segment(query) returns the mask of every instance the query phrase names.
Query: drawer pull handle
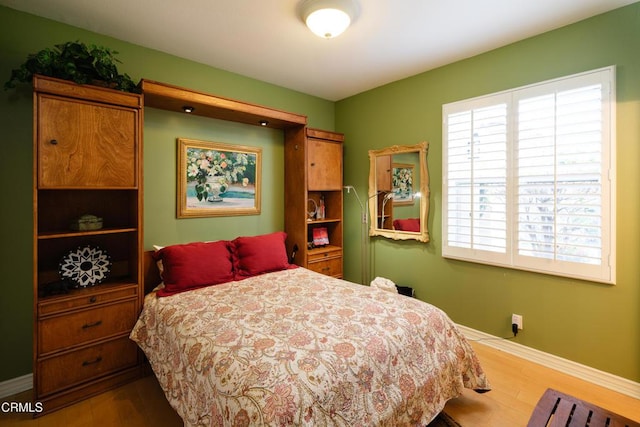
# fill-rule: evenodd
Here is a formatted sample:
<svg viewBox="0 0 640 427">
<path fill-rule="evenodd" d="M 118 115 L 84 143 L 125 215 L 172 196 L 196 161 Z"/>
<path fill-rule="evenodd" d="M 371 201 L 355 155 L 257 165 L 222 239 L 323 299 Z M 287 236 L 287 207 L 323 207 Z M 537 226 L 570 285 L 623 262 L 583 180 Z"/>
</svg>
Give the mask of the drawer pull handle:
<svg viewBox="0 0 640 427">
<path fill-rule="evenodd" d="M 96 296 L 92 296 L 91 298 L 90 296 L 89 303 L 95 303 L 97 301 L 97 297 Z"/>
<path fill-rule="evenodd" d="M 59 142 L 55 139 L 51 139 L 53 140 L 50 140 L 50 144 L 55 145 L 59 144 L 57 143 Z"/>
<path fill-rule="evenodd" d="M 98 326 L 102 324 L 102 321 L 100 320 L 92 323 L 83 324 L 82 329 L 86 329 Z"/>
<path fill-rule="evenodd" d="M 93 360 L 83 361 L 82 365 L 83 367 L 91 365 L 96 364 L 102 361 L 102 357 L 100 356 Z"/>
</svg>

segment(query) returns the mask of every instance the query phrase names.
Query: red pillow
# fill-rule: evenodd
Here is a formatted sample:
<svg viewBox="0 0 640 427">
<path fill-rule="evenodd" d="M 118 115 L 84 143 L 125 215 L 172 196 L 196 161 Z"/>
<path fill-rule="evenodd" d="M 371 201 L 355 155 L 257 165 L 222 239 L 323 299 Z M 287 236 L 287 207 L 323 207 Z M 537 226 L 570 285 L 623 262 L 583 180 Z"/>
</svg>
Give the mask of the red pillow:
<svg viewBox="0 0 640 427">
<path fill-rule="evenodd" d="M 239 280 L 264 273 L 292 268 L 288 261 L 285 244 L 286 233 L 282 232 L 275 232 L 273 233 L 248 237 L 239 237 L 231 242 L 234 261 L 235 279 Z"/>
<path fill-rule="evenodd" d="M 234 280 L 232 258 L 228 241 L 218 241 L 214 242 L 198 242 L 186 244 L 168 246 L 161 249 L 154 254 L 155 259 L 161 259 L 164 267 L 163 276 L 164 288 L 157 292 L 157 296 L 166 296 L 181 292 L 206 286 L 228 282 Z"/>
<path fill-rule="evenodd" d="M 393 226 L 396 230 L 403 231 L 416 232 L 420 232 L 420 218 L 408 218 L 406 219 L 397 219 L 393 221 Z"/>
</svg>

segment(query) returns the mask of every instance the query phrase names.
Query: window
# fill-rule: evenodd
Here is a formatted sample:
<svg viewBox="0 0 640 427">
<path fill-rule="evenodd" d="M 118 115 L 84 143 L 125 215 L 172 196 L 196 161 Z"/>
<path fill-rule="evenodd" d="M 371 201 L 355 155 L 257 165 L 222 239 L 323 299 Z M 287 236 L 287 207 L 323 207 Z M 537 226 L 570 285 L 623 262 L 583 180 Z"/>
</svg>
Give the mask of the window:
<svg viewBox="0 0 640 427">
<path fill-rule="evenodd" d="M 443 256 L 447 257 L 615 284 L 615 68 L 601 69 L 482 97 L 443 105 Z"/>
</svg>

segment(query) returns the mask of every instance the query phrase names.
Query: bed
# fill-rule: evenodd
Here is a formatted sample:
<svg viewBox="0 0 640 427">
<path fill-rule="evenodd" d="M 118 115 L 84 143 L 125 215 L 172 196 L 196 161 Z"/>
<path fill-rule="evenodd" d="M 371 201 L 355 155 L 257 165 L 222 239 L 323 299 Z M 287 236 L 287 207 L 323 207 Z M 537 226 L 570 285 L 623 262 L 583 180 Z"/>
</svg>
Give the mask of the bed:
<svg viewBox="0 0 640 427">
<path fill-rule="evenodd" d="M 359 426 L 426 425 L 440 412 L 448 400 L 461 394 L 463 387 L 485 392 L 490 386 L 474 352 L 455 325 L 440 309 L 414 298 L 334 278 L 288 264 L 284 245 L 285 233 L 272 233 L 267 235 L 239 238 L 235 240 L 170 246 L 155 252 L 164 283 L 146 296 L 143 310 L 130 336 L 144 352 L 169 402 L 188 426 Z"/>
</svg>

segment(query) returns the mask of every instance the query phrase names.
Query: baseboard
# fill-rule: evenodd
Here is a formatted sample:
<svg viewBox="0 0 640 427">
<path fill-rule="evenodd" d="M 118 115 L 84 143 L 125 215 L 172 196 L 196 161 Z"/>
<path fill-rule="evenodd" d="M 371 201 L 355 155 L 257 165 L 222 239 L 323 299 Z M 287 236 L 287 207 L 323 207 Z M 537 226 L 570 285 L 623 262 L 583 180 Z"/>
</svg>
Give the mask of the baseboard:
<svg viewBox="0 0 640 427">
<path fill-rule="evenodd" d="M 28 390 L 33 387 L 33 374 L 26 374 L 26 375 L 1 382 L 0 383 L 0 399 L 20 393 Z"/>
<path fill-rule="evenodd" d="M 522 358 L 576 377 L 589 382 L 635 398 L 640 400 L 640 383 L 602 371 L 558 356 L 528 347 L 510 340 L 506 340 L 462 325 L 457 326 L 469 340 L 480 340 L 479 343 L 501 350 Z"/>
</svg>

